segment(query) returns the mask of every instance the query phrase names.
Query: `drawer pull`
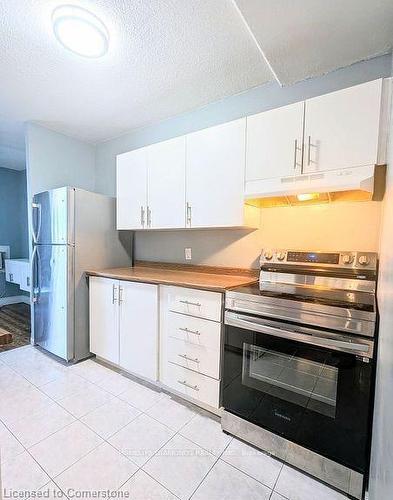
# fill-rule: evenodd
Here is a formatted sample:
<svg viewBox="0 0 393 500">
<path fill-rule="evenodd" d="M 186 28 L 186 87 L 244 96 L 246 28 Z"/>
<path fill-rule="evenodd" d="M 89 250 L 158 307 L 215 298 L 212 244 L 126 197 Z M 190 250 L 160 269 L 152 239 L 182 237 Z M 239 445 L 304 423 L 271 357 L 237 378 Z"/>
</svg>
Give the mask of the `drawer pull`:
<svg viewBox="0 0 393 500">
<path fill-rule="evenodd" d="M 196 363 L 200 363 L 199 359 L 197 358 L 192 358 L 190 357 L 186 354 L 178 354 L 178 356 L 189 361 L 195 362 Z"/>
<path fill-rule="evenodd" d="M 187 333 L 191 333 L 199 336 L 202 334 L 199 331 L 195 330 L 191 330 L 185 327 L 179 327 L 179 330 Z"/>
<path fill-rule="evenodd" d="M 178 379 L 178 383 L 179 383 L 193 390 L 198 391 L 199 391 L 199 387 L 196 385 L 194 385 L 188 384 L 186 380 L 183 381 L 179 380 Z"/>
<path fill-rule="evenodd" d="M 181 300 L 178 302 L 188 305 L 192 305 L 197 307 L 201 307 L 201 304 L 197 302 L 193 302 L 186 300 Z"/>
</svg>

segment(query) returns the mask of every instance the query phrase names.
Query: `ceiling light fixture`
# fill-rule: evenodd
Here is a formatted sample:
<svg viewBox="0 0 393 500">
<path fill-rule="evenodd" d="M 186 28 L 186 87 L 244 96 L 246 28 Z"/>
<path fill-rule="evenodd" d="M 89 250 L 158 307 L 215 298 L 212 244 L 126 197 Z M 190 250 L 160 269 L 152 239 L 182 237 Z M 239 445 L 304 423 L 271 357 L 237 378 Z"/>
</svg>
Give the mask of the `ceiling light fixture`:
<svg viewBox="0 0 393 500">
<path fill-rule="evenodd" d="M 314 200 L 319 198 L 319 193 L 306 193 L 302 194 L 298 194 L 297 197 L 298 201 L 309 201 Z"/>
<path fill-rule="evenodd" d="M 67 49 L 81 56 L 92 58 L 97 58 L 102 56 L 108 51 L 109 41 L 109 34 L 107 29 L 103 22 L 96 16 L 87 10 L 81 7 L 72 5 L 61 5 L 54 9 L 52 16 L 53 31 L 58 41 Z"/>
</svg>

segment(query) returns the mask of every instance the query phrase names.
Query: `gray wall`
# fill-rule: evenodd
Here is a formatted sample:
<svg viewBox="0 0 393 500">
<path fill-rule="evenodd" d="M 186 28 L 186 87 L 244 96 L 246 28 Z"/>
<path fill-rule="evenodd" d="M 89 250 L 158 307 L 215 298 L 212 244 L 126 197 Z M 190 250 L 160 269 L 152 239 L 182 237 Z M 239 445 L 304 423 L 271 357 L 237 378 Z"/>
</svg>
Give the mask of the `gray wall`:
<svg viewBox="0 0 393 500">
<path fill-rule="evenodd" d="M 10 258 L 28 258 L 29 253 L 28 246 L 27 204 L 26 181 L 26 171 L 20 171 L 3 168 L 0 168 L 0 245 L 10 245 Z M 23 294 L 17 285 L 6 282 L 4 273 L 0 273 L 0 297 L 6 297 L 15 296 Z"/>
<path fill-rule="evenodd" d="M 380 253 L 380 275 L 378 289 L 378 300 L 380 315 L 380 320 L 376 392 L 373 432 L 371 469 L 369 490 L 370 500 L 387 500 L 393 498 L 393 125 L 391 121 L 390 125 L 388 165 L 387 190 L 384 201 L 381 232 Z M 393 72 L 393 59 L 392 61 L 392 74 Z"/>
<path fill-rule="evenodd" d="M 135 240 L 136 258 L 148 260 L 184 262 L 184 248 L 191 245 L 193 253 L 192 263 L 211 265 L 249 267 L 255 266 L 262 247 L 277 247 L 291 245 L 301 248 L 324 249 L 359 249 L 376 251 L 378 247 L 380 212 L 380 203 L 359 203 L 303 208 L 274 208 L 262 210 L 261 225 L 258 231 L 229 230 L 151 232 L 137 233 Z M 242 94 L 232 96 L 198 110 L 135 131 L 96 145 L 96 191 L 115 195 L 115 160 L 117 154 L 220 123 L 318 95 L 382 77 L 390 76 L 390 56 L 383 56 L 336 71 L 319 78 L 307 80 L 289 87 L 282 88 L 273 82 L 250 90 Z M 338 231 L 344 218 L 351 232 Z M 362 230 L 366 223 L 367 231 Z"/>
</svg>

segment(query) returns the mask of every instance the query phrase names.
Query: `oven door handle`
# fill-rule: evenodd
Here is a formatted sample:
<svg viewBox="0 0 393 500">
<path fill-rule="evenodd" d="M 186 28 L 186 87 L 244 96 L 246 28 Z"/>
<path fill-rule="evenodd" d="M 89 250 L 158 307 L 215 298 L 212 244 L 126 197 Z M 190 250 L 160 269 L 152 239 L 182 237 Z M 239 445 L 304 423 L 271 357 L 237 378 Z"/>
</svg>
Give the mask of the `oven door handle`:
<svg viewBox="0 0 393 500">
<path fill-rule="evenodd" d="M 277 337 L 311 344 L 315 346 L 322 347 L 370 358 L 372 358 L 373 352 L 373 345 L 372 341 L 359 342 L 355 341 L 348 337 L 348 340 L 338 340 L 328 335 L 324 336 L 317 330 L 310 330 L 310 333 L 287 330 L 274 326 L 263 324 L 263 320 L 256 318 L 226 311 L 225 316 L 225 324 L 231 326 L 242 328 L 253 331 L 266 334 Z"/>
</svg>

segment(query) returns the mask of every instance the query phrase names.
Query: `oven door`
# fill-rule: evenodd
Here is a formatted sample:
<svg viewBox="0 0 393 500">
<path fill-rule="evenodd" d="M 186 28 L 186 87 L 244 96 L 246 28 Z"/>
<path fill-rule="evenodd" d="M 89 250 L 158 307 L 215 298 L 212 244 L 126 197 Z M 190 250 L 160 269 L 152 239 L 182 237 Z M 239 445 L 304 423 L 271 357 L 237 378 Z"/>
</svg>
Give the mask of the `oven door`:
<svg viewBox="0 0 393 500">
<path fill-rule="evenodd" d="M 312 329 L 289 323 L 226 311 L 225 322 L 224 371 L 223 384 L 223 406 L 228 411 L 306 448 L 364 474 L 368 460 L 368 440 L 371 410 L 371 383 L 373 371 L 373 342 L 369 340 L 322 330 Z"/>
</svg>

